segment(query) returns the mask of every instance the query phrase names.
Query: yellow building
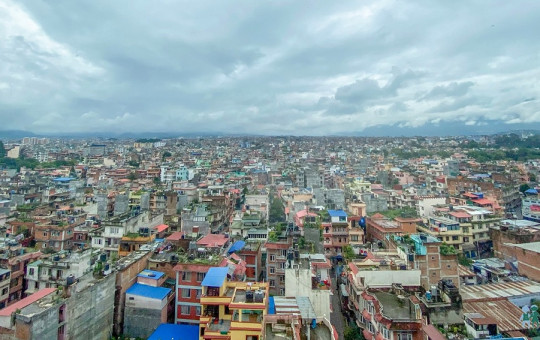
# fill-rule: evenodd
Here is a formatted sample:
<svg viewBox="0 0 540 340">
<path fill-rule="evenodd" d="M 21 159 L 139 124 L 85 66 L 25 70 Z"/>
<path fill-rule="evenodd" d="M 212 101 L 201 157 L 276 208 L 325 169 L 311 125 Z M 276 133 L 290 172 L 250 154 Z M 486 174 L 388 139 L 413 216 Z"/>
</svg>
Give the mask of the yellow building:
<svg viewBox="0 0 540 340">
<path fill-rule="evenodd" d="M 232 282 L 227 279 L 228 267 L 211 267 L 201 284 L 202 290 L 200 301 L 201 306 L 200 327 L 200 340 L 207 339 L 246 340 L 260 340 L 263 332 L 263 319 L 267 312 L 268 300 L 268 284 L 255 282 Z"/>
</svg>

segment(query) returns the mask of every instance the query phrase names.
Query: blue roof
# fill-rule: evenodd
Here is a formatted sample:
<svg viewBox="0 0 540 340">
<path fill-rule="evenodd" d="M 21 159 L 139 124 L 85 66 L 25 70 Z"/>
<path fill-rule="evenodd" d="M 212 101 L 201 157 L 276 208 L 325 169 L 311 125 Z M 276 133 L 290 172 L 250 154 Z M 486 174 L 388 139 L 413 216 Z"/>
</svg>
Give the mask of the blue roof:
<svg viewBox="0 0 540 340">
<path fill-rule="evenodd" d="M 222 286 L 224 282 L 228 272 L 228 268 L 226 267 L 211 267 L 206 274 L 201 284 L 201 286 L 210 287 L 220 287 Z"/>
<path fill-rule="evenodd" d="M 161 324 L 152 334 L 147 340 L 197 340 L 199 339 L 199 325 L 191 325 L 169 324 Z"/>
<path fill-rule="evenodd" d="M 164 274 L 163 272 L 155 271 L 146 269 L 137 275 L 137 276 L 156 280 L 160 279 Z"/>
<path fill-rule="evenodd" d="M 341 210 L 328 210 L 329 215 L 332 217 L 347 217 L 347 215 L 345 211 Z"/>
<path fill-rule="evenodd" d="M 67 177 L 57 177 L 59 178 L 54 178 L 53 181 L 60 182 L 68 182 L 74 179 L 75 178 Z"/>
<path fill-rule="evenodd" d="M 236 241 L 230 248 L 228 251 L 229 254 L 242 249 L 245 245 L 245 241 Z"/>
<path fill-rule="evenodd" d="M 162 300 L 171 292 L 171 288 L 157 287 L 152 286 L 136 283 L 130 287 L 126 292 L 126 294 L 130 294 L 149 298 Z"/>
<path fill-rule="evenodd" d="M 275 305 L 274 297 L 270 296 L 268 302 L 269 300 L 268 307 L 268 314 L 276 314 Z"/>
<path fill-rule="evenodd" d="M 532 188 L 527 190 L 526 189 L 525 193 L 534 194 L 538 194 L 538 191 L 536 189 Z"/>
</svg>

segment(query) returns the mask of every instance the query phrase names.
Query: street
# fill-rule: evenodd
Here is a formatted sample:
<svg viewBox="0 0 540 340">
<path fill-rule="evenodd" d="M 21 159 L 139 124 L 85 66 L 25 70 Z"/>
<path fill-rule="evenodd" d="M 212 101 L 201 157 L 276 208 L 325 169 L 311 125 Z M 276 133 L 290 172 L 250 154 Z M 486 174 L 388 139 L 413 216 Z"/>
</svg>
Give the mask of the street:
<svg viewBox="0 0 540 340">
<path fill-rule="evenodd" d="M 330 321 L 337 331 L 339 336 L 339 340 L 344 340 L 344 332 L 346 325 L 342 311 L 341 307 L 341 303 L 337 285 L 336 280 L 334 276 L 332 276 L 332 291 L 333 295 L 331 297 L 332 308 L 333 312 L 332 312 L 330 317 Z"/>
</svg>

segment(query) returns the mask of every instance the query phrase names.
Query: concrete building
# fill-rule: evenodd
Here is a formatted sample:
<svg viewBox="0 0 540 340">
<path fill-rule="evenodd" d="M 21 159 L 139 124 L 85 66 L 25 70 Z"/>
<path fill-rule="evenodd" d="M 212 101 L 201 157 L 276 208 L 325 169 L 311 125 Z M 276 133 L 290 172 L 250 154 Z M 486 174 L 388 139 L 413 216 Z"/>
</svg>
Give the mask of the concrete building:
<svg viewBox="0 0 540 340">
<path fill-rule="evenodd" d="M 174 296 L 174 292 L 172 289 L 160 286 L 165 282 L 165 277 L 164 273 L 150 270 L 143 270 L 137 277 L 137 282 L 129 288 L 126 292 L 123 333 L 132 337 L 137 337 L 146 338 L 156 330 L 161 323 L 172 323 Z"/>
<path fill-rule="evenodd" d="M 345 211 L 341 210 L 327 210 L 330 217 L 330 222 L 322 222 L 323 236 L 323 244 L 326 257 L 333 257 L 341 255 L 344 246 L 349 244 L 349 237 L 347 215 Z"/>
<path fill-rule="evenodd" d="M 11 274 L 10 270 L 2 268 L 0 268 L 0 309 L 1 309 L 7 306 L 9 296 L 9 292 L 10 284 Z"/>
<path fill-rule="evenodd" d="M 110 339 L 112 332 L 112 320 L 114 308 L 115 275 L 110 275 L 96 280 L 90 272 L 76 282 L 68 284 L 60 291 L 55 288 L 45 288 L 35 293 L 0 312 L 0 321 L 4 335 L 9 334 L 10 339 L 22 340 L 53 339 L 69 340 L 88 339 Z"/>
<path fill-rule="evenodd" d="M 89 249 L 75 252 L 64 251 L 51 255 L 43 256 L 38 260 L 28 264 L 25 276 L 26 284 L 26 289 L 24 293 L 28 295 L 44 288 L 56 288 L 65 285 L 67 279 L 77 279 L 81 277 L 92 270 L 91 261 L 96 259 L 98 255 L 95 250 Z"/>
<path fill-rule="evenodd" d="M 142 250 L 130 253 L 128 256 L 119 259 L 115 265 L 116 274 L 115 285 L 116 288 L 114 298 L 113 335 L 117 336 L 123 333 L 123 331 L 125 310 L 126 292 L 133 284 L 137 282 L 138 275 L 148 266 L 148 261 L 152 253 L 152 250 Z"/>
<path fill-rule="evenodd" d="M 258 339 L 262 337 L 263 331 L 263 321 L 267 312 L 269 292 L 267 283 L 255 282 L 232 282 L 227 280 L 227 268 L 217 267 L 211 267 L 201 283 L 202 289 L 201 301 L 200 334 L 200 340 L 207 339 L 217 339 L 223 337 L 230 339 Z"/>
</svg>

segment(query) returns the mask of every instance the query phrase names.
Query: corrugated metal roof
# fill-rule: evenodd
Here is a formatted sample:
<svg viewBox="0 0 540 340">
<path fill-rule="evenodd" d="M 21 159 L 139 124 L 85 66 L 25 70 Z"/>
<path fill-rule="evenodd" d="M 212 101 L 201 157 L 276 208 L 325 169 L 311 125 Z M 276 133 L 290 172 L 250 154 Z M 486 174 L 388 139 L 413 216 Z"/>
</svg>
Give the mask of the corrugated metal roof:
<svg viewBox="0 0 540 340">
<path fill-rule="evenodd" d="M 206 274 L 201 284 L 201 286 L 210 287 L 221 287 L 223 284 L 225 280 L 228 273 L 228 268 L 226 267 L 211 267 Z"/>
<path fill-rule="evenodd" d="M 524 329 L 520 320 L 522 313 L 521 309 L 509 301 L 504 299 L 493 301 L 481 301 L 463 302 L 463 313 L 478 313 L 488 318 L 494 319 L 497 323 L 499 331 L 502 332 L 520 330 Z"/>
<path fill-rule="evenodd" d="M 540 293 L 540 285 L 531 281 L 518 281 L 516 282 L 509 282 L 479 285 L 462 286 L 461 293 L 463 301 L 469 301 L 492 300 L 503 298 L 509 298 Z"/>
<path fill-rule="evenodd" d="M 136 283 L 130 287 L 126 292 L 126 294 L 141 296 L 149 298 L 163 300 L 171 291 L 171 289 L 162 287 L 157 287 Z"/>
</svg>

